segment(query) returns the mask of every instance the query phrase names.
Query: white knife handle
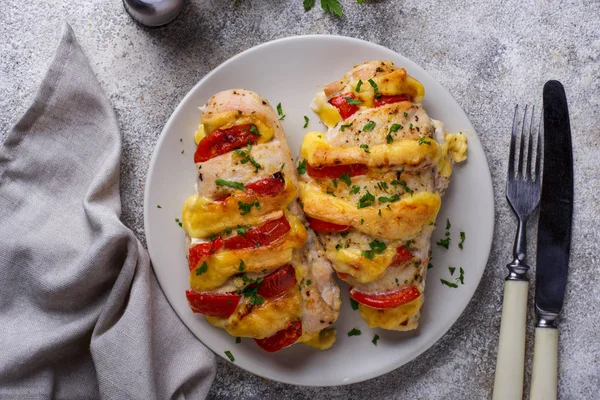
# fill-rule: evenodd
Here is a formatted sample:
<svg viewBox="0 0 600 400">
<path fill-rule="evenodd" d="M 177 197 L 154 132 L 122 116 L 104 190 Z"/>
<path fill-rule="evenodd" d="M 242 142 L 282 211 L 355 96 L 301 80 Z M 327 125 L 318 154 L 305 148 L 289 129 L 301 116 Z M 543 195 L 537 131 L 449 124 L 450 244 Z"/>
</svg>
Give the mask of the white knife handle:
<svg viewBox="0 0 600 400">
<path fill-rule="evenodd" d="M 558 329 L 547 327 L 537 327 L 535 330 L 535 340 L 530 400 L 550 400 L 557 399 L 558 345 Z"/>
<path fill-rule="evenodd" d="M 504 294 L 502 315 L 493 394 L 493 400 L 521 400 L 523 395 L 524 362 L 525 346 L 525 333 L 529 282 L 524 280 L 506 280 L 504 286 Z"/>
</svg>

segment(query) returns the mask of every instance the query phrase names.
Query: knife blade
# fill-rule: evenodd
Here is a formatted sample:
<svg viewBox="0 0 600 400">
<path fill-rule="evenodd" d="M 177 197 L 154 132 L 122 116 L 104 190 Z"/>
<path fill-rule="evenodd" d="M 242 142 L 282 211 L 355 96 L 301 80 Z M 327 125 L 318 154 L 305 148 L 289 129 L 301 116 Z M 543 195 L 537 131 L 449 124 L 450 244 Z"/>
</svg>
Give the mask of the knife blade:
<svg viewBox="0 0 600 400">
<path fill-rule="evenodd" d="M 540 212 L 538 226 L 535 302 L 537 311 L 544 321 L 548 323 L 556 318 L 562 309 L 566 284 L 571 243 L 571 232 L 573 208 L 573 162 L 570 125 L 567 101 L 564 89 L 560 82 L 553 80 L 546 82 L 543 91 L 544 127 L 544 156 L 543 177 Z"/>
<path fill-rule="evenodd" d="M 538 238 L 535 299 L 537 318 L 531 386 L 530 400 L 553 400 L 557 398 L 558 367 L 558 331 L 555 321 L 563 306 L 567 277 L 571 243 L 571 232 L 573 208 L 573 162 L 570 123 L 566 96 L 563 86 L 557 81 L 548 81 L 543 89 L 544 121 L 544 155 L 543 178 L 540 212 L 538 227 Z"/>
</svg>

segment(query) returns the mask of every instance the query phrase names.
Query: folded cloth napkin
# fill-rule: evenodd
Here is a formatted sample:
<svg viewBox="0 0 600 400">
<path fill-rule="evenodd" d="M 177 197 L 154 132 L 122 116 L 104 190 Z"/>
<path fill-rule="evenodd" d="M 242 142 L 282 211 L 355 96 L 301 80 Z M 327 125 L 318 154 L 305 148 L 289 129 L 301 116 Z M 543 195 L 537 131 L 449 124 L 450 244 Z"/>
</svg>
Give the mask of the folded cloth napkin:
<svg viewBox="0 0 600 400">
<path fill-rule="evenodd" d="M 46 399 L 50 398 L 79 399 L 197 399 L 206 397 L 215 373 L 215 356 L 199 342 L 178 318 L 166 300 L 150 268 L 149 256 L 134 234 L 120 220 L 119 172 L 121 149 L 121 139 L 115 116 L 70 28 L 66 24 L 58 50 L 33 104 L 8 136 L 0 150 L 0 399 Z"/>
</svg>

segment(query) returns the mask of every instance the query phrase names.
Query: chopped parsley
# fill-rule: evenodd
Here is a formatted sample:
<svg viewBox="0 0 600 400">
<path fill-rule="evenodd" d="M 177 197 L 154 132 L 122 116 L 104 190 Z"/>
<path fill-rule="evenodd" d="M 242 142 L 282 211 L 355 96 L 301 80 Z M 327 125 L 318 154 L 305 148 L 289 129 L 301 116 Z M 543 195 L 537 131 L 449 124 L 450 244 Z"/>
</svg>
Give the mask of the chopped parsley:
<svg viewBox="0 0 600 400">
<path fill-rule="evenodd" d="M 199 276 L 207 272 L 208 268 L 208 266 L 206 262 L 203 262 L 201 266 L 200 267 L 196 269 L 195 275 L 198 276 Z"/>
<path fill-rule="evenodd" d="M 157 208 L 159 209 L 163 208 L 159 205 L 157 205 Z"/>
<path fill-rule="evenodd" d="M 377 240 L 373 240 L 369 245 L 369 246 L 371 250 L 367 251 L 362 250 L 361 255 L 366 258 L 372 260 L 376 254 L 380 254 L 384 252 L 387 248 L 386 244 Z"/>
<path fill-rule="evenodd" d="M 232 228 L 229 227 L 225 229 L 225 233 L 228 234 L 230 234 L 232 232 Z"/>
<path fill-rule="evenodd" d="M 361 218 L 361 222 L 360 220 L 361 225 L 364 224 L 364 219 Z"/>
<path fill-rule="evenodd" d="M 342 248 L 342 244 L 340 243 L 339 243 L 335 246 L 336 250 L 340 250 Z"/>
<path fill-rule="evenodd" d="M 426 137 L 424 136 L 420 136 L 419 141 L 418 139 L 418 144 L 420 145 L 424 144 L 429 145 L 431 145 L 431 141 L 426 140 Z"/>
<path fill-rule="evenodd" d="M 182 227 L 182 222 L 178 219 L 180 218 L 175 218 L 175 222 L 180 226 L 178 227 Z"/>
<path fill-rule="evenodd" d="M 228 350 L 224 352 L 227 357 L 228 357 L 231 362 L 234 362 L 235 360 L 234 356 L 232 355 L 231 351 Z"/>
<path fill-rule="evenodd" d="M 241 337 L 236 337 L 235 342 L 237 344 L 241 343 Z"/>
<path fill-rule="evenodd" d="M 221 179 L 217 179 L 215 182 L 217 186 L 225 186 L 245 191 L 245 188 L 243 184 L 239 182 L 225 180 Z"/>
<path fill-rule="evenodd" d="M 340 129 L 343 133 L 345 129 L 345 128 L 349 128 L 353 126 L 353 123 L 349 123 L 351 124 L 345 124 L 340 126 Z"/>
<path fill-rule="evenodd" d="M 460 234 L 460 242 L 458 243 L 458 247 L 461 249 L 463 249 L 463 244 L 466 238 L 465 232 L 461 231 Z"/>
<path fill-rule="evenodd" d="M 278 103 L 278 105 L 276 107 L 279 118 L 279 120 L 284 120 L 285 116 L 283 113 L 281 103 Z"/>
<path fill-rule="evenodd" d="M 306 286 L 307 286 L 311 285 L 312 281 L 310 279 L 306 281 Z"/>
<path fill-rule="evenodd" d="M 246 148 L 246 150 L 240 149 L 238 149 L 234 150 L 234 154 L 238 155 L 242 157 L 241 161 L 240 159 L 241 164 L 251 163 L 255 168 L 255 173 L 259 171 L 258 170 L 262 168 L 261 164 L 258 163 L 250 154 L 251 149 L 251 145 L 249 143 Z"/>
<path fill-rule="evenodd" d="M 393 186 L 399 186 L 403 187 L 406 192 L 411 194 L 411 196 L 413 192 L 405 181 L 401 180 L 394 180 L 390 182 Z"/>
<path fill-rule="evenodd" d="M 456 269 L 455 267 L 449 267 L 449 271 L 451 275 L 451 277 L 454 273 Z"/>
<path fill-rule="evenodd" d="M 458 279 L 463 286 L 464 284 L 464 271 L 462 267 L 459 268 L 459 274 L 460 272 Z"/>
<path fill-rule="evenodd" d="M 381 337 L 377 334 L 375 334 L 372 340 L 372 343 L 375 345 L 377 345 L 377 343 L 380 338 Z"/>
<path fill-rule="evenodd" d="M 404 116 L 405 118 L 408 117 L 408 113 L 406 112 L 404 112 Z"/>
<path fill-rule="evenodd" d="M 381 95 L 379 92 L 377 84 L 372 80 L 374 79 L 369 79 L 368 81 L 371 86 L 373 87 L 374 93 L 375 98 L 378 99 L 382 96 Z"/>
<path fill-rule="evenodd" d="M 240 271 L 244 271 L 245 268 L 245 264 L 243 260 L 240 260 L 240 263 L 238 269 Z"/>
<path fill-rule="evenodd" d="M 298 165 L 297 170 L 299 174 L 305 174 L 306 172 L 306 164 L 307 164 L 306 160 L 302 160 Z"/>
<path fill-rule="evenodd" d="M 344 98 L 347 103 L 351 105 L 360 105 L 362 104 L 360 100 L 354 99 L 351 97 L 346 97 Z"/>
<path fill-rule="evenodd" d="M 244 226 L 238 225 L 237 229 L 236 230 L 238 234 L 245 237 L 246 233 L 246 228 Z"/>
<path fill-rule="evenodd" d="M 307 128 L 307 127 L 309 123 L 309 118 L 306 116 L 304 116 L 305 125 L 304 123 L 303 128 Z"/>
<path fill-rule="evenodd" d="M 249 214 L 251 211 L 252 207 L 255 207 L 256 209 L 260 209 L 260 204 L 257 199 L 256 201 L 248 203 L 244 203 L 240 201 L 238 201 L 238 207 L 241 212 L 241 216 Z"/>
<path fill-rule="evenodd" d="M 351 306 L 353 310 L 358 310 L 359 306 L 358 308 L 358 302 L 351 298 L 350 301 Z"/>
<path fill-rule="evenodd" d="M 382 196 L 378 198 L 379 202 L 383 203 L 386 202 L 395 202 L 399 200 L 401 196 L 397 195 L 393 195 L 395 196 L 387 197 Z"/>
<path fill-rule="evenodd" d="M 339 180 L 343 182 L 349 187 L 351 186 L 351 179 L 349 173 L 343 173 L 339 178 Z"/>
<path fill-rule="evenodd" d="M 447 219 L 446 230 L 444 239 L 440 239 L 436 244 L 441 247 L 448 249 L 451 241 L 450 232 L 451 224 L 449 220 L 450 219 Z"/>
<path fill-rule="evenodd" d="M 355 194 L 359 193 L 360 189 L 360 187 L 356 185 L 353 185 L 350 191 L 351 194 Z"/>
<path fill-rule="evenodd" d="M 358 83 L 357 83 L 355 91 L 358 93 L 360 92 L 360 89 L 363 83 L 363 81 L 359 79 Z"/>
<path fill-rule="evenodd" d="M 446 230 L 450 230 L 451 228 L 451 224 L 448 218 L 447 219 Z"/>
<path fill-rule="evenodd" d="M 452 288 L 456 288 L 459 286 L 455 283 L 454 283 L 447 281 L 443 279 L 440 279 L 441 283 Z"/>
<path fill-rule="evenodd" d="M 366 131 L 371 131 L 375 128 L 376 124 L 374 121 L 369 121 L 368 123 L 363 126 L 363 131 L 368 132 Z"/>
<path fill-rule="evenodd" d="M 386 137 L 387 143 L 389 144 L 393 143 L 394 140 L 392 136 L 390 136 L 392 135 L 388 133 Z"/>
<path fill-rule="evenodd" d="M 367 189 L 367 193 L 360 198 L 358 202 L 357 207 L 359 209 L 367 207 L 372 205 L 375 200 L 375 198 Z M 361 220 L 361 224 L 362 222 L 364 220 Z"/>
<path fill-rule="evenodd" d="M 359 147 L 363 149 L 365 153 L 370 153 L 369 146 L 366 144 L 361 144 Z"/>
<path fill-rule="evenodd" d="M 352 330 L 347 333 L 348 337 L 354 336 L 358 336 L 361 335 L 361 331 L 355 328 L 352 329 Z"/>
<path fill-rule="evenodd" d="M 428 263 L 427 269 L 432 269 L 434 266 L 430 263 Z"/>
<path fill-rule="evenodd" d="M 250 127 L 250 132 L 257 136 L 261 136 L 260 132 L 258 130 L 254 124 L 253 123 Z"/>
<path fill-rule="evenodd" d="M 258 294 L 258 289 L 264 278 L 253 279 L 249 278 L 245 275 L 242 275 L 242 279 L 245 283 L 249 284 L 242 289 L 235 292 L 241 294 L 245 297 L 249 299 L 249 305 L 254 306 L 258 306 L 264 303 L 264 298 Z"/>
<path fill-rule="evenodd" d="M 394 133 L 398 131 L 398 130 L 402 128 L 402 125 L 395 123 L 390 126 L 389 133 Z"/>
</svg>

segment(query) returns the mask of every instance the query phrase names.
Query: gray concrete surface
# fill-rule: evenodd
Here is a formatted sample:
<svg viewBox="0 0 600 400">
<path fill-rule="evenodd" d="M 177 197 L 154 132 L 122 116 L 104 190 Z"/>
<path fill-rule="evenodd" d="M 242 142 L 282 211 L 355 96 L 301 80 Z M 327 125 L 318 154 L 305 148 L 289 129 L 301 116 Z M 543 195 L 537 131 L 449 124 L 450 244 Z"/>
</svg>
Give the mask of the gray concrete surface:
<svg viewBox="0 0 600 400">
<path fill-rule="evenodd" d="M 124 138 L 122 173 L 123 220 L 143 239 L 143 191 L 149 160 L 164 123 L 187 91 L 214 67 L 243 50 L 272 39 L 312 33 L 336 34 L 362 38 L 388 47 L 419 63 L 447 88 L 466 111 L 481 138 L 491 168 L 497 206 L 495 239 L 487 269 L 472 301 L 458 322 L 438 343 L 411 363 L 377 379 L 354 385 L 329 388 L 302 388 L 266 381 L 221 361 L 210 399 L 244 399 L 483 399 L 491 397 L 500 317 L 502 284 L 511 252 L 515 220 L 504 198 L 505 176 L 512 110 L 516 102 L 541 103 L 542 83 L 551 78 L 562 80 L 566 88 L 571 112 L 575 166 L 575 213 L 571 265 L 565 307 L 560 321 L 559 392 L 560 399 L 600 399 L 600 336 L 597 323 L 600 312 L 599 246 L 600 240 L 598 194 L 600 187 L 598 135 L 600 92 L 600 1 L 512 0 L 500 1 L 368 0 L 361 6 L 350 0 L 342 0 L 345 16 L 340 19 L 323 13 L 318 7 L 305 14 L 300 0 L 238 0 L 237 7 L 232 0 L 189 0 L 181 16 L 170 26 L 152 31 L 138 26 L 126 15 L 120 1 L 6 0 L 0 1 L 0 140 L 4 139 L 10 129 L 30 103 L 55 48 L 64 19 L 72 25 L 116 111 Z M 526 382 L 527 391 L 531 373 L 533 309 L 530 303 Z"/>
</svg>

